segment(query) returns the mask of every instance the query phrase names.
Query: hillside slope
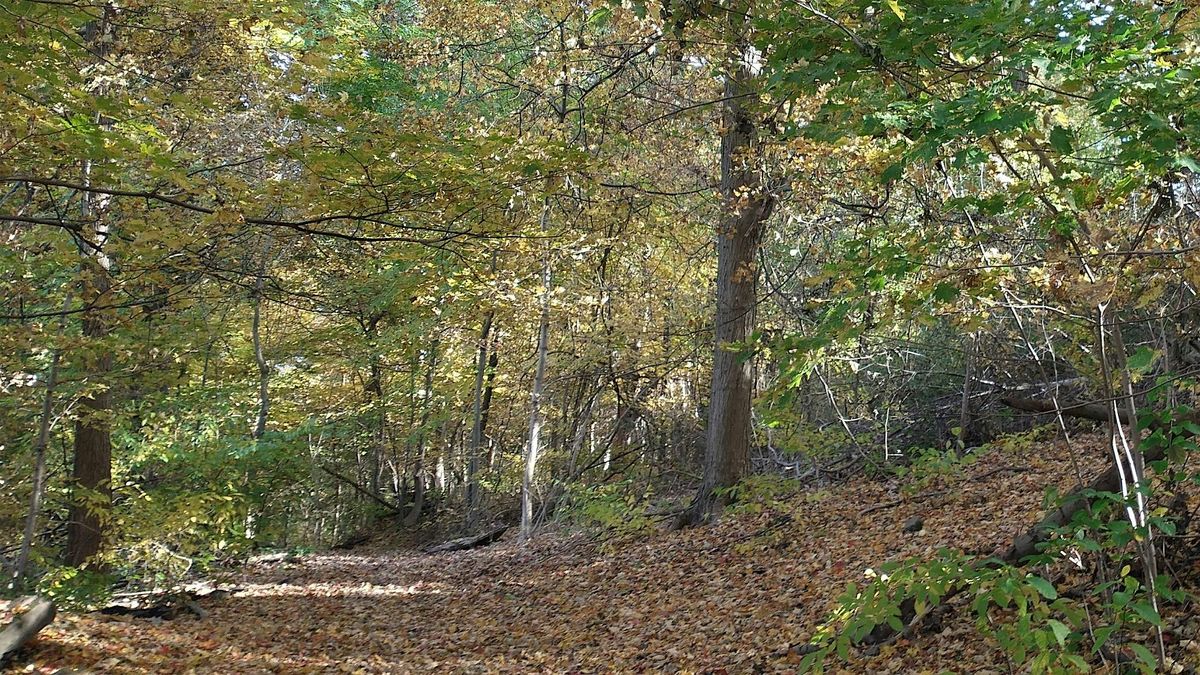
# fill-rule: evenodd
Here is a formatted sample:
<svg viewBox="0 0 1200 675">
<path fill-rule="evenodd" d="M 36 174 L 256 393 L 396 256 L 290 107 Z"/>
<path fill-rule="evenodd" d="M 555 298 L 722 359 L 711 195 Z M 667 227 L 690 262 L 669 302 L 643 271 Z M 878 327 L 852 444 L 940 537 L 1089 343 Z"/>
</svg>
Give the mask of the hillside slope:
<svg viewBox="0 0 1200 675">
<path fill-rule="evenodd" d="M 327 554 L 245 569 L 238 593 L 205 603 L 206 619 L 189 615 L 167 622 L 67 613 L 40 637 L 16 668 L 32 665 L 46 673 L 60 667 L 99 672 L 309 673 L 334 672 L 794 672 L 800 659 L 797 647 L 806 643 L 847 585 L 887 560 L 927 555 L 944 546 L 987 555 L 1037 518 L 1045 484 L 1073 487 L 1070 459 L 1063 444 L 1048 444 L 1034 452 L 1019 449 L 991 451 L 958 472 L 929 480 L 917 496 L 903 497 L 896 482 L 860 480 L 828 490 L 798 496 L 759 511 L 735 513 L 706 528 L 600 542 L 581 536 L 548 535 L 523 549 L 511 541 L 468 552 L 433 555 L 414 553 Z M 848 672 L 1007 672 L 1003 654 L 976 634 L 970 618 L 962 617 L 908 641 L 902 640 L 844 666 Z M 1102 444 L 1082 443 L 1088 472 L 1104 462 Z M 1177 638 L 1193 637 L 1194 622 L 1176 628 Z M 904 524 L 918 516 L 924 529 L 906 533 Z"/>
</svg>

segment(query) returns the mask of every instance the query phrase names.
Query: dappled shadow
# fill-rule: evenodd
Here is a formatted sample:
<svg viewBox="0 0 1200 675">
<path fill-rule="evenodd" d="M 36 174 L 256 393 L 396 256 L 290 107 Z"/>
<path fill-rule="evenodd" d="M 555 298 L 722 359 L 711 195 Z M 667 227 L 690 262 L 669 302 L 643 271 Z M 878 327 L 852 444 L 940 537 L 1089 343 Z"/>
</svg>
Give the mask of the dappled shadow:
<svg viewBox="0 0 1200 675">
<path fill-rule="evenodd" d="M 609 672 L 690 670 L 789 671 L 799 662 L 793 647 L 808 641 L 848 581 L 862 581 L 865 571 L 890 559 L 929 554 L 942 545 L 986 552 L 1001 545 L 1038 514 L 1042 483 L 1058 479 L 1065 452 L 1059 448 L 1030 458 L 996 452 L 965 472 L 980 480 L 951 479 L 931 486 L 929 499 L 906 499 L 885 482 L 862 482 L 788 503 L 788 519 L 769 512 L 728 518 L 714 527 L 601 544 L 579 537 L 544 537 L 525 549 L 507 541 L 488 548 L 448 554 L 328 554 L 245 568 L 237 594 L 202 601 L 208 617 L 185 616 L 170 622 L 69 614 L 32 650 L 35 662 L 94 672 L 314 673 L 323 672 Z M 929 654 L 888 657 L 930 669 Z M 1002 656 L 984 650 L 973 667 L 1003 664 Z M 915 533 L 902 532 L 904 522 L 921 515 L 925 528 Z M 1026 472 L 1007 471 L 1017 461 Z M 949 654 L 945 667 L 960 667 Z"/>
</svg>

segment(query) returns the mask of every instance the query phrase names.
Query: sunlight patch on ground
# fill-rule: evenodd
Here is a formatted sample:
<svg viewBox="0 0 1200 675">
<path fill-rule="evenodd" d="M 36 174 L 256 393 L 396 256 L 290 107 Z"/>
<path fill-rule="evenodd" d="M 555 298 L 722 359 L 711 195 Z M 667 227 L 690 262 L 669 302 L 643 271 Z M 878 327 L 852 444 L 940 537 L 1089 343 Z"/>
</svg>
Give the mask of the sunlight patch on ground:
<svg viewBox="0 0 1200 675">
<path fill-rule="evenodd" d="M 376 584 L 368 583 L 354 584 L 318 582 L 314 583 L 298 583 L 252 584 L 244 587 L 235 594 L 239 597 L 304 596 L 339 597 L 384 597 L 443 594 L 449 590 L 445 584 L 422 582 L 409 585 L 393 584 Z"/>
</svg>

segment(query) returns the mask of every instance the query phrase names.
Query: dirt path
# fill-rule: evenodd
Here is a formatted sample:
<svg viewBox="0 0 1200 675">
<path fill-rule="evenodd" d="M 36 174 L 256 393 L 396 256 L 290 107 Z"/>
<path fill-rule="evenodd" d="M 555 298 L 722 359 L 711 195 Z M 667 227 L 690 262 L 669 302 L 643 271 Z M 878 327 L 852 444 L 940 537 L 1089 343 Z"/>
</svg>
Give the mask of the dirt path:
<svg viewBox="0 0 1200 675">
<path fill-rule="evenodd" d="M 928 554 L 945 545 L 989 553 L 1037 515 L 1043 484 L 1054 477 L 1066 487 L 1062 447 L 1032 456 L 995 452 L 964 472 L 980 480 L 953 479 L 927 489 L 945 493 L 861 514 L 864 508 L 900 499 L 889 484 L 863 481 L 789 502 L 790 520 L 768 511 L 731 517 L 712 527 L 601 545 L 581 537 L 546 536 L 525 550 L 507 541 L 482 550 L 437 555 L 381 553 L 315 555 L 291 562 L 247 567 L 235 595 L 203 601 L 208 617 L 183 616 L 169 621 L 65 613 L 38 641 L 16 668 L 124 673 L 537 672 L 794 672 L 798 658 L 790 648 L 806 642 L 846 584 L 888 559 Z M 941 666 L 961 671 L 1000 667 L 1001 658 L 966 627 L 909 644 L 904 641 L 850 672 L 916 672 Z M 914 515 L 924 518 L 924 531 L 904 534 L 902 524 Z"/>
</svg>

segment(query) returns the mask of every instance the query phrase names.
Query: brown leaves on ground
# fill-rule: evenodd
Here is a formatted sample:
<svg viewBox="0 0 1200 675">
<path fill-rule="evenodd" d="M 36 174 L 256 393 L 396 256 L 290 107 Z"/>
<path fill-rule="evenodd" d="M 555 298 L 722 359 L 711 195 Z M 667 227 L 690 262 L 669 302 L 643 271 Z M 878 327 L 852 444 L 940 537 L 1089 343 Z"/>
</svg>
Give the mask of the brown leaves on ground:
<svg viewBox="0 0 1200 675">
<path fill-rule="evenodd" d="M 1060 444 L 1026 453 L 993 451 L 958 476 L 937 480 L 916 496 L 905 498 L 894 483 L 865 480 L 798 498 L 787 505 L 790 520 L 773 513 L 728 516 L 715 526 L 602 544 L 582 536 L 546 535 L 524 549 L 511 542 L 466 552 L 431 555 L 416 553 L 325 554 L 246 569 L 239 593 L 202 602 L 209 617 L 184 616 L 167 622 L 67 612 L 45 631 L 15 667 L 50 672 L 61 667 L 92 672 L 305 673 L 342 672 L 795 672 L 799 659 L 796 647 L 806 643 L 849 581 L 863 581 L 865 571 L 891 559 L 929 555 L 942 546 L 989 554 L 1040 517 L 1044 486 L 1055 483 L 1064 491 L 1076 485 L 1066 447 Z M 884 647 L 877 656 L 848 665 L 847 672 L 1006 671 L 1002 655 L 977 635 L 965 618 L 930 635 Z M 1088 443 L 1083 458 L 1090 472 L 1105 461 L 1102 443 Z M 923 531 L 902 533 L 903 524 L 915 515 L 924 519 Z M 863 515 L 867 507 L 899 501 Z"/>
</svg>

